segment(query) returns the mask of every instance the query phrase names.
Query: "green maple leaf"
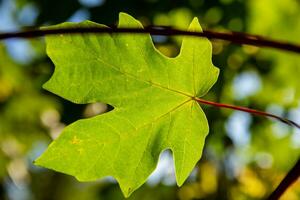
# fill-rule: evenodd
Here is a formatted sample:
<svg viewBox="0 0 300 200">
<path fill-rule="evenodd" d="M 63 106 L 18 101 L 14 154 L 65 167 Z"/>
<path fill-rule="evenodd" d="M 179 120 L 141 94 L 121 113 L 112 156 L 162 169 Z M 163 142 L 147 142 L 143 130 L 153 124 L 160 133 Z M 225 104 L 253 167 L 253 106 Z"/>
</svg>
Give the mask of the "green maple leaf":
<svg viewBox="0 0 300 200">
<path fill-rule="evenodd" d="M 177 184 L 182 185 L 201 156 L 206 136 L 209 129 L 207 120 L 204 113 L 194 98 L 202 96 L 210 89 L 217 79 L 219 71 L 211 62 L 211 44 L 206 38 L 184 37 L 180 53 L 176 58 L 170 58 L 163 55 L 155 48 L 149 34 L 87 34 L 67 34 L 46 37 L 47 53 L 56 66 L 54 74 L 44 87 L 48 90 L 64 98 L 76 103 L 104 102 L 113 106 L 114 110 L 110 112 L 87 119 L 79 120 L 65 128 L 61 134 L 36 161 L 37 165 L 75 176 L 79 181 L 89 181 L 98 179 L 105 176 L 113 176 L 119 183 L 123 194 L 127 197 L 135 190 L 143 184 L 156 167 L 160 153 L 165 149 L 169 149 L 173 152 Z M 143 27 L 140 23 L 129 15 L 121 13 L 119 17 L 119 27 Z M 64 23 L 52 27 L 56 28 L 67 27 L 74 27 L 105 26 L 88 21 L 80 23 Z M 202 31 L 196 17 L 189 27 L 189 31 Z"/>
</svg>

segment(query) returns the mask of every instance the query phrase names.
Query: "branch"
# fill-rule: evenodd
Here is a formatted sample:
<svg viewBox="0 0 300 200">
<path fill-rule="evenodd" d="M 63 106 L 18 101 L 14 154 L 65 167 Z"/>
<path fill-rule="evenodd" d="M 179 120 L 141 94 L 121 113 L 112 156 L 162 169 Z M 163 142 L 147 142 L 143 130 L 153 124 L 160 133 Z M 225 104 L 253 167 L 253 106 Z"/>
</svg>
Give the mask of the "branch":
<svg viewBox="0 0 300 200">
<path fill-rule="evenodd" d="M 227 108 L 230 109 L 237 110 L 249 113 L 266 117 L 270 117 L 280 121 L 286 124 L 300 129 L 300 125 L 293 121 L 276 115 L 266 112 L 253 109 L 248 108 L 246 107 L 238 106 L 227 104 L 220 103 L 209 101 L 195 97 L 194 100 L 200 103 L 217 107 Z"/>
<path fill-rule="evenodd" d="M 278 200 L 289 187 L 297 180 L 300 175 L 300 159 L 299 159 L 294 166 L 288 173 L 285 177 L 267 199 L 268 200 Z"/>
<path fill-rule="evenodd" d="M 146 34 L 172 36 L 178 35 L 182 35 L 200 37 L 205 37 L 211 39 L 217 39 L 229 41 L 233 43 L 240 44 L 244 44 L 262 47 L 266 47 L 284 50 L 293 52 L 300 53 L 300 44 L 294 44 L 281 41 L 273 40 L 265 38 L 261 36 L 237 32 L 226 32 L 228 33 L 205 30 L 202 32 L 196 32 L 186 31 L 169 27 L 148 26 L 144 29 L 136 28 L 128 28 L 106 27 L 91 27 L 71 28 L 49 29 L 34 29 L 25 31 L 1 33 L 0 36 L 0 40 L 12 38 L 33 38 L 48 35 L 65 34 L 88 33 L 95 33 L 99 34 L 108 33 L 129 33 L 136 34 L 140 33 Z"/>
<path fill-rule="evenodd" d="M 297 53 L 300 53 L 300 44 L 294 44 L 281 41 L 273 40 L 259 36 L 236 32 L 229 32 L 225 33 L 206 30 L 202 32 L 195 32 L 185 31 L 169 27 L 161 27 L 149 26 L 144 29 L 134 28 L 99 27 L 66 28 L 56 29 L 42 29 L 44 30 L 37 29 L 15 32 L 0 33 L 0 40 L 12 38 L 32 38 L 50 35 L 64 34 L 93 33 L 101 34 L 106 33 L 119 33 L 146 34 L 171 36 L 182 35 L 200 37 L 205 37 L 211 39 L 219 39 L 238 44 L 244 44 L 261 47 L 266 47 L 284 50 Z M 300 125 L 293 121 L 273 114 L 257 110 L 244 107 L 213 102 L 198 98 L 194 98 L 198 103 L 219 107 L 242 111 L 245 112 L 266 117 L 271 117 L 291 126 L 296 127 L 300 129 Z M 268 200 L 277 200 L 293 182 L 295 182 L 300 175 L 300 158 L 294 167 L 289 171 L 287 175 L 269 197 Z"/>
</svg>

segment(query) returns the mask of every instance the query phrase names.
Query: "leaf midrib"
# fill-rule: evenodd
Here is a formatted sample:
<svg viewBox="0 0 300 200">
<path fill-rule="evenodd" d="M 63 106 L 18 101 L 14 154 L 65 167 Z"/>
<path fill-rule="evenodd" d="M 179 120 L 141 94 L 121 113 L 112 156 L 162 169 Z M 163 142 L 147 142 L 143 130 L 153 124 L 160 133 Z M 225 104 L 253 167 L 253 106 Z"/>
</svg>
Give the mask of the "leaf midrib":
<svg viewBox="0 0 300 200">
<path fill-rule="evenodd" d="M 105 62 L 102 60 L 96 59 L 101 62 L 105 65 L 109 66 L 113 69 L 126 76 L 130 76 L 129 77 L 138 81 L 145 82 L 149 84 L 159 88 L 162 89 L 171 91 L 179 94 L 185 96 L 190 97 L 192 98 L 193 96 L 183 92 L 170 88 L 163 86 L 155 82 L 147 80 L 144 80 L 132 74 L 125 71 L 121 71 L 121 70 L 117 68 L 113 65 L 109 63 Z"/>
<path fill-rule="evenodd" d="M 154 123 L 158 120 L 171 113 L 175 111 L 186 104 L 193 100 L 194 99 L 190 98 L 182 102 L 176 106 L 172 108 L 172 109 L 156 118 L 155 119 L 141 125 L 134 130 L 136 131 L 150 124 Z M 81 179 L 83 174 L 79 173 L 79 174 L 74 173 L 74 174 L 69 173 L 69 174 L 74 176 L 78 178 L 79 180 L 83 180 L 85 179 Z M 114 133 L 115 131 L 119 136 L 121 133 L 121 132 L 118 131 L 114 129 Z M 60 156 L 61 155 L 52 157 L 52 161 L 53 160 L 58 157 L 62 157 Z M 114 169 L 115 161 L 114 159 L 112 166 L 112 169 Z M 92 165 L 93 166 L 95 166 L 97 161 L 97 158 Z M 141 160 L 144 154 L 145 150 L 144 150 L 140 159 Z M 99 144 L 103 144 L 104 145 L 108 143 L 97 143 Z M 117 155 L 116 154 L 115 159 L 119 156 Z M 137 164 L 138 166 L 140 162 L 138 162 Z M 90 171 L 92 168 L 94 167 L 90 167 Z M 133 172 L 134 174 L 136 170 L 134 170 Z M 127 135 L 123 133 L 121 134 L 125 135 Z M 68 173 L 66 170 L 65 173 Z M 114 178 L 118 178 L 120 177 L 116 177 Z M 43 164 L 40 165 L 43 166 Z M 112 112 L 114 112 L 113 110 Z M 73 132 L 72 130 L 71 132 Z M 137 169 L 137 166 L 136 167 Z"/>
<path fill-rule="evenodd" d="M 171 91 L 178 94 L 192 98 L 195 97 L 191 95 L 181 91 L 167 87 L 164 86 L 158 83 L 152 81 L 146 80 L 144 80 L 132 74 L 125 71 L 120 70 L 119 68 L 114 65 L 110 63 L 108 63 L 102 59 L 100 58 L 102 57 L 97 56 L 96 52 L 89 49 L 88 48 L 89 52 L 91 52 L 93 53 L 89 55 L 93 55 L 96 60 L 100 62 L 114 70 L 124 75 L 141 82 L 145 82 L 149 84 L 159 88 L 162 89 L 166 90 Z M 68 43 L 72 45 L 78 47 L 76 48 L 80 50 L 85 54 L 87 53 L 75 43 L 73 43 L 67 40 L 64 40 L 64 38 L 61 39 Z M 113 37 L 112 40 L 114 40 Z"/>
<path fill-rule="evenodd" d="M 142 79 L 135 75 L 119 69 L 119 68 L 112 64 L 105 61 L 100 57 L 99 57 L 95 51 L 89 49 L 89 51 L 93 57 L 104 65 L 132 79 L 134 79 L 141 82 L 145 82 L 152 86 L 165 90 L 173 92 L 183 96 L 188 97 L 188 99 L 184 100 L 185 101 L 179 103 L 179 104 L 163 114 L 148 122 L 137 127 L 135 131 L 136 131 L 150 124 L 154 123 L 158 120 L 171 113 L 175 111 L 187 103 L 193 100 L 193 96 L 184 92 L 168 87 L 162 85 L 158 83 L 148 80 L 146 80 Z M 76 47 L 77 47 L 78 50 L 83 51 L 83 53 L 87 53 L 75 43 L 74 43 L 67 41 L 67 42 Z M 136 168 L 137 168 L 146 150 L 144 150 L 140 159 L 135 168 Z M 114 160 L 112 165 L 114 166 L 115 160 Z M 92 165 L 95 165 L 97 161 L 94 161 L 96 162 Z M 115 159 L 118 157 L 116 154 Z M 135 173 L 136 169 L 132 172 Z M 73 175 L 78 177 L 76 174 Z M 118 130 L 117 132 L 119 134 L 120 134 Z M 90 169 L 93 168 L 92 166 Z"/>
</svg>

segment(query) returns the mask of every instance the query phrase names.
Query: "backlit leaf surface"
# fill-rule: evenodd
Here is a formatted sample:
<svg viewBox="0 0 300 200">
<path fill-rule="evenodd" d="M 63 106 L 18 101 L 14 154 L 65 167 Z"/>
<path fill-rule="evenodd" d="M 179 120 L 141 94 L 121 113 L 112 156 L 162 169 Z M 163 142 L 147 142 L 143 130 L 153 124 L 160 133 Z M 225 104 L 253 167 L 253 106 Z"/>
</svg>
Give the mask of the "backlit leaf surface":
<svg viewBox="0 0 300 200">
<path fill-rule="evenodd" d="M 129 196 L 132 192 L 142 185 L 155 168 L 160 154 L 164 149 L 170 149 L 173 153 L 175 163 L 176 179 L 179 186 L 184 182 L 201 156 L 206 136 L 208 132 L 208 124 L 204 113 L 193 97 L 201 97 L 210 89 L 217 79 L 219 70 L 211 63 L 211 44 L 206 38 L 184 37 L 180 53 L 177 57 L 173 58 L 166 57 L 156 50 L 149 34 L 84 34 L 66 34 L 46 37 L 47 53 L 55 65 L 55 71 L 52 78 L 43 86 L 48 90 L 66 99 L 76 103 L 104 102 L 113 106 L 115 110 L 87 119 L 79 120 L 65 128 L 61 134 L 36 161 L 36 164 L 61 172 L 75 176 L 79 181 L 91 181 L 107 176 L 112 176 L 117 179 L 125 196 Z M 119 17 L 119 27 L 142 27 L 141 23 L 125 13 L 121 13 Z M 88 21 L 78 23 L 63 23 L 52 28 L 73 27 L 105 26 Z M 189 31 L 202 31 L 196 17 L 189 27 Z"/>
</svg>

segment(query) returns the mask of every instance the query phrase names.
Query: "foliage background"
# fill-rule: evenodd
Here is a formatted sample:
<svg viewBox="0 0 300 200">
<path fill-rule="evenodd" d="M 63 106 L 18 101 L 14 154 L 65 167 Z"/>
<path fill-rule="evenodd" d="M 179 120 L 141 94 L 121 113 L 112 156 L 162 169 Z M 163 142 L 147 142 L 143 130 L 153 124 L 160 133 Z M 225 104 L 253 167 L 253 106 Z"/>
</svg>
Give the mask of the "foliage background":
<svg viewBox="0 0 300 200">
<path fill-rule="evenodd" d="M 34 166 L 32 162 L 60 132 L 62 128 L 78 119 L 93 116 L 112 108 L 100 103 L 88 105 L 76 105 L 43 90 L 41 86 L 50 76 L 54 67 L 45 54 L 45 44 L 42 38 L 28 40 L 16 39 L 1 41 L 0 46 L 0 199 L 26 200 L 55 199 L 124 199 L 115 181 L 109 178 L 89 183 L 80 183 L 72 177 Z M 173 162 L 169 152 L 163 152 L 157 169 L 148 182 L 132 195 L 129 199 L 214 199 L 223 200 L 263 199 L 273 190 L 298 158 L 300 151 L 300 131 L 286 126 L 278 122 L 240 112 L 203 106 L 210 124 L 210 133 L 205 147 L 203 156 L 188 180 L 181 189 L 176 186 L 173 171 Z M 229 30 L 260 34 L 271 38 L 300 43 L 300 2 L 296 0 L 254 0 L 250 1 L 234 0 L 190 0 L 186 1 L 170 0 L 163 1 L 153 0 L 129 0 L 125 1 L 109 0 L 0 0 L 0 31 L 20 30 L 20 27 L 49 25 L 67 21 L 81 21 L 87 19 L 100 23 L 111 25 L 116 23 L 120 11 L 126 12 L 142 21 L 144 25 L 170 25 L 185 29 L 194 16 L 198 17 L 203 28 L 220 31 Z M 287 117 L 300 123 L 300 82 L 298 77 L 300 73 L 300 55 L 268 49 L 261 49 L 244 45 L 240 46 L 217 40 L 213 41 L 213 62 L 221 71 L 218 82 L 204 98 L 210 100 L 256 108 Z M 153 38 L 158 49 L 168 56 L 175 56 L 180 46 L 180 37 L 170 38 L 157 36 Z M 300 185 L 299 181 L 281 198 L 291 200 L 300 198 Z"/>
</svg>

